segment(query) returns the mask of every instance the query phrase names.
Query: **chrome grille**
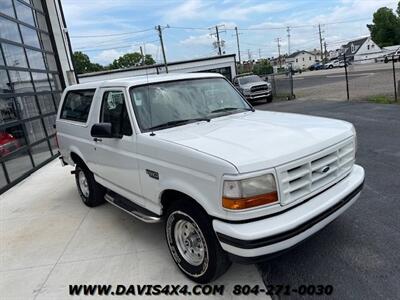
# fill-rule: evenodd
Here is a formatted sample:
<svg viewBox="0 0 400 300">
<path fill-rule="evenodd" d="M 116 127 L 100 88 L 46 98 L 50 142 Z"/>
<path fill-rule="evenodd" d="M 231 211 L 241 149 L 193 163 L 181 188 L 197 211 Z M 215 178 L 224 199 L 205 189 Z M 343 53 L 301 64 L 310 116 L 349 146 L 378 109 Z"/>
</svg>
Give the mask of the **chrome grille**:
<svg viewBox="0 0 400 300">
<path fill-rule="evenodd" d="M 330 185 L 334 184 L 349 173 L 354 163 L 355 155 L 355 148 L 353 139 L 349 139 L 334 146 L 312 155 L 299 160 L 277 168 L 278 179 L 280 190 L 280 198 L 282 206 L 294 202 L 303 200 L 317 193 Z"/>
<path fill-rule="evenodd" d="M 251 92 L 256 92 L 268 90 L 268 85 L 258 85 L 260 86 L 255 86 L 251 87 Z"/>
</svg>

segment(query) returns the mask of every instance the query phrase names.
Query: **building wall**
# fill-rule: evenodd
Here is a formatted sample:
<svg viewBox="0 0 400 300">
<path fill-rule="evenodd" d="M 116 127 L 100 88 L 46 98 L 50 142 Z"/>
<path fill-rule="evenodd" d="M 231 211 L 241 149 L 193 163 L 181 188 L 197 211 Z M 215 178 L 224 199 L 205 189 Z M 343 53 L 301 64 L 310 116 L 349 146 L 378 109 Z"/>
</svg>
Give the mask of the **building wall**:
<svg viewBox="0 0 400 300">
<path fill-rule="evenodd" d="M 208 71 L 211 72 L 226 73 L 230 73 L 230 80 L 236 75 L 235 56 L 220 57 L 216 57 L 205 60 L 192 61 L 168 64 L 168 69 L 170 73 L 177 72 L 185 73 L 194 72 L 204 72 Z M 162 73 L 165 73 L 165 66 L 156 66 L 158 67 L 153 67 L 123 70 L 86 74 L 79 76 L 79 82 L 81 83 L 121 78 Z"/>
<path fill-rule="evenodd" d="M 68 31 L 64 22 L 64 18 L 63 14 L 60 0 L 45 0 L 48 11 L 48 14 L 51 25 L 52 32 L 54 39 L 56 51 L 60 62 L 60 68 L 64 78 L 67 86 L 78 83 L 77 82 L 71 57 L 71 53 L 68 36 Z"/>
<path fill-rule="evenodd" d="M 55 124 L 55 115 L 64 85 L 63 76 L 58 59 L 59 55 L 54 46 L 54 41 L 47 11 L 46 3 L 39 0 L 24 1 L 20 0 L 0 0 L 0 193 L 19 181 L 49 161 L 57 155 L 54 124 Z"/>
<path fill-rule="evenodd" d="M 292 64 L 292 68 L 295 69 L 306 69 L 317 61 L 314 55 L 310 53 L 304 52 L 302 52 L 295 56 L 296 57 L 287 58 L 287 62 Z"/>
<path fill-rule="evenodd" d="M 354 63 L 368 63 L 372 62 L 377 58 L 381 57 L 384 54 L 381 48 L 369 37 L 360 47 L 354 56 Z"/>
</svg>

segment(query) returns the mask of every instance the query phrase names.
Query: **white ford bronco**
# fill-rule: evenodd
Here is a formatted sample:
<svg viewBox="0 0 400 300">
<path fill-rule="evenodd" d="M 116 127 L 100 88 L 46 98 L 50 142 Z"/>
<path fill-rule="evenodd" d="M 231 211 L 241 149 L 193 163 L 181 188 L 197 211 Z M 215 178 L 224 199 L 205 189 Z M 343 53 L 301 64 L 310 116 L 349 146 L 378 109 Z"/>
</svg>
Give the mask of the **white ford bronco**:
<svg viewBox="0 0 400 300">
<path fill-rule="evenodd" d="M 56 128 L 62 163 L 73 166 L 78 190 L 83 201 L 87 206 L 94 207 L 107 201 L 144 222 L 164 222 L 167 243 L 173 259 L 183 273 L 191 279 L 200 283 L 210 282 L 225 272 L 233 261 L 257 261 L 292 247 L 321 229 L 336 218 L 352 205 L 360 195 L 364 180 L 364 168 L 354 164 L 357 145 L 356 133 L 352 124 L 342 121 L 318 117 L 255 110 L 223 75 L 199 73 L 156 75 L 103 81 L 70 86 L 64 91 L 57 118 Z"/>
</svg>

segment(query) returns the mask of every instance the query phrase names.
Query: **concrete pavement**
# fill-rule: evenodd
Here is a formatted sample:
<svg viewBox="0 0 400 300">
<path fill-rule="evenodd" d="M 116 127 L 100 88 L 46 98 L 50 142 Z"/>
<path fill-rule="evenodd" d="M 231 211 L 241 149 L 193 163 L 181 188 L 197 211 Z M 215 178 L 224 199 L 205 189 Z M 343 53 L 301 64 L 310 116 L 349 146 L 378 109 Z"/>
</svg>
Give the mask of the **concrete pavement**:
<svg viewBox="0 0 400 300">
<path fill-rule="evenodd" d="M 19 184 L 0 196 L 0 294 L 2 299 L 70 299 L 68 284 L 182 284 L 194 285 L 178 270 L 169 254 L 164 238 L 163 224 L 146 224 L 108 204 L 91 209 L 83 205 L 77 192 L 73 175 L 69 174 L 71 167 L 62 168 L 57 159 L 39 170 Z M 232 299 L 233 284 L 264 285 L 255 265 L 238 265 L 234 264 L 228 272 L 212 284 L 225 284 L 225 295 L 221 299 Z M 196 296 L 196 299 L 210 298 Z M 158 298 L 146 296 L 149 299 Z"/>
</svg>

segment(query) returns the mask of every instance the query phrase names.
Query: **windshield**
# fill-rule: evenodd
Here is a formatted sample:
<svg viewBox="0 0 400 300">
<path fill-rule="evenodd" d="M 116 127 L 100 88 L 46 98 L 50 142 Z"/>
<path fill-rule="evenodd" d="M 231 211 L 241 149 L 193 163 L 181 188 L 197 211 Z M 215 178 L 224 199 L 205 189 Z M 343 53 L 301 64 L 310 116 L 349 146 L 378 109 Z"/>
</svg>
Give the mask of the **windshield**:
<svg viewBox="0 0 400 300">
<path fill-rule="evenodd" d="M 253 76 L 249 76 L 238 78 L 240 84 L 246 84 L 255 82 L 259 82 L 262 81 L 258 76 L 254 75 Z"/>
<path fill-rule="evenodd" d="M 131 99 L 139 125 L 142 131 L 146 132 L 152 129 L 159 129 L 186 124 L 192 121 L 208 121 L 212 118 L 253 109 L 243 99 L 235 89 L 223 78 L 206 78 L 169 82 L 163 82 L 136 87 L 132 87 L 130 90 Z"/>
</svg>

